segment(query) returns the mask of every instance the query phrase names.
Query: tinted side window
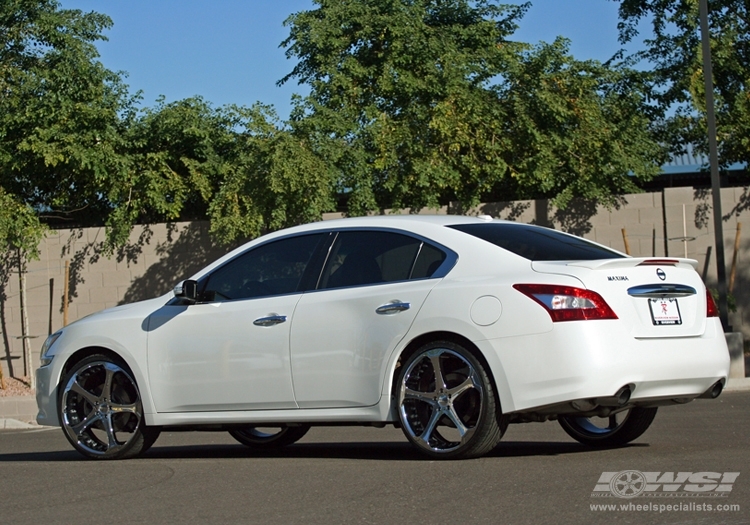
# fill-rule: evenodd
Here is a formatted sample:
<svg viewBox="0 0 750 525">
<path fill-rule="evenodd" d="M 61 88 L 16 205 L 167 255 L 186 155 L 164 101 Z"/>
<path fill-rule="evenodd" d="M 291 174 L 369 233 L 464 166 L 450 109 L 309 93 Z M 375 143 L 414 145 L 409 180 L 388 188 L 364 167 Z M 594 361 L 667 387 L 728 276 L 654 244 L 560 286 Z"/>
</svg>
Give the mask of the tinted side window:
<svg viewBox="0 0 750 525">
<path fill-rule="evenodd" d="M 212 272 L 208 278 L 204 294 L 208 297 L 214 294 L 216 300 L 233 300 L 292 293 L 298 291 L 301 279 L 314 252 L 324 234 L 313 234 L 274 241 L 249 250 Z"/>
<path fill-rule="evenodd" d="M 396 233 L 375 231 L 344 231 L 339 233 L 331 249 L 330 255 L 321 279 L 319 288 L 335 288 L 408 280 L 411 274 L 414 262 L 422 242 L 414 238 Z"/>
<path fill-rule="evenodd" d="M 431 277 L 446 259 L 446 254 L 441 250 L 435 247 L 425 243 L 423 244 L 413 268 L 411 278 L 416 279 Z"/>
<path fill-rule="evenodd" d="M 453 225 L 451 228 L 473 235 L 532 261 L 579 260 L 589 260 L 623 258 L 621 254 L 607 249 L 581 238 L 567 235 L 552 229 L 522 224 L 504 223 L 489 223 L 485 224 L 471 224 Z"/>
</svg>

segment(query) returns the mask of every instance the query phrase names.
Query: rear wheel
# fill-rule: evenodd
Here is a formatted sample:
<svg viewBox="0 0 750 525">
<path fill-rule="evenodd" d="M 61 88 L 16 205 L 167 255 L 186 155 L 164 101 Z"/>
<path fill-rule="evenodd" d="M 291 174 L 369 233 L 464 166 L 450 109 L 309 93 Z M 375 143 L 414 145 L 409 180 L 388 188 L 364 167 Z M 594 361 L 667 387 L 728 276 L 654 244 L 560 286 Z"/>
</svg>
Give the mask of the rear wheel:
<svg viewBox="0 0 750 525">
<path fill-rule="evenodd" d="M 119 360 L 109 356 L 98 354 L 86 358 L 75 365 L 62 382 L 59 406 L 59 415 L 62 428 L 67 439 L 80 454 L 93 459 L 122 459 L 135 456 L 149 449 L 159 436 L 160 429 L 146 426 L 138 387 L 126 365 Z"/>
<path fill-rule="evenodd" d="M 624 445 L 640 437 L 649 427 L 653 421 L 657 411 L 656 407 L 646 408 L 634 407 L 606 417 L 583 417 L 563 416 L 559 417 L 559 423 L 566 433 L 576 440 L 584 444 L 595 446 L 617 446 Z"/>
<path fill-rule="evenodd" d="M 507 426 L 507 418 L 501 415 L 490 378 L 477 358 L 463 346 L 447 341 L 428 343 L 415 353 L 404 363 L 397 384 L 398 407 L 401 425 L 408 440 L 426 454 L 436 458 L 455 459 L 478 457 L 492 450 L 500 440 Z"/>
<path fill-rule="evenodd" d="M 309 425 L 292 426 L 282 425 L 277 426 L 249 426 L 241 429 L 237 429 L 229 431 L 230 435 L 240 443 L 251 448 L 262 449 L 269 449 L 280 448 L 294 443 L 301 439 L 310 429 Z"/>
</svg>

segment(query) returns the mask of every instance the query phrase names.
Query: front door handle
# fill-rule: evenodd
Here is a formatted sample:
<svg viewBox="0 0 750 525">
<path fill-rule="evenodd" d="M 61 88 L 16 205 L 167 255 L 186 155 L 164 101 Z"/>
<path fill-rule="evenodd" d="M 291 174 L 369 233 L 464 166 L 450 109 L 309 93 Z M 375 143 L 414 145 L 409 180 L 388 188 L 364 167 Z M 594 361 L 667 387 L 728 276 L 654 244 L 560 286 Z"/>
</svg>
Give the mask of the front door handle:
<svg viewBox="0 0 750 525">
<path fill-rule="evenodd" d="M 377 314 L 386 315 L 398 313 L 407 310 L 411 307 L 410 303 L 406 302 L 397 301 L 393 301 L 393 302 L 382 305 L 377 308 L 376 311 Z"/>
<path fill-rule="evenodd" d="M 287 318 L 285 315 L 269 315 L 271 316 L 263 317 L 259 318 L 253 321 L 253 325 L 267 327 L 286 322 Z"/>
</svg>

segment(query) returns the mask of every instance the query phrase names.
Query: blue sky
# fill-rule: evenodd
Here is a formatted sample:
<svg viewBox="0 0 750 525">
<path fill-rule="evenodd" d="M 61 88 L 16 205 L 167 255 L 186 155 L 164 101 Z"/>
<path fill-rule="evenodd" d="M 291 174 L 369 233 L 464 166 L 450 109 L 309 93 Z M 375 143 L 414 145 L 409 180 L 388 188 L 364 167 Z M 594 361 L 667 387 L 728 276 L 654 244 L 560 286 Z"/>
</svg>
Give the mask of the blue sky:
<svg viewBox="0 0 750 525">
<path fill-rule="evenodd" d="M 292 13 L 312 8 L 312 0 L 109 0 L 61 0 L 63 8 L 103 12 L 113 19 L 114 27 L 105 33 L 109 41 L 98 44 L 101 60 L 108 69 L 126 71 L 131 91 L 143 90 L 143 105 L 151 106 L 161 94 L 170 102 L 198 94 L 216 106 L 227 104 L 251 105 L 257 101 L 274 105 L 281 118 L 288 117 L 290 96 L 305 89 L 291 82 L 279 88 L 275 83 L 290 71 L 294 65 L 278 46 L 289 33 L 282 23 Z M 617 3 L 610 0 L 535 0 L 515 36 L 517 40 L 530 42 L 551 41 L 558 35 L 571 39 L 571 51 L 575 58 L 605 60 L 620 48 L 617 39 Z M 508 0 L 504 3 L 521 3 Z"/>
</svg>

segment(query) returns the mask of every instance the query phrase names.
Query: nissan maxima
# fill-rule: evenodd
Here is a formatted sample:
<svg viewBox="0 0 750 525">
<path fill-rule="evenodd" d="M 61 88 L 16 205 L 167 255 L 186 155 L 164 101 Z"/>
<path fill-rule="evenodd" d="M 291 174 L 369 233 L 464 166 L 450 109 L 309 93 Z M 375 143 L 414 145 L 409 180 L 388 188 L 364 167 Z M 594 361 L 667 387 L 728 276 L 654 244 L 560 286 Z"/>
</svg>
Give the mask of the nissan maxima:
<svg viewBox="0 0 750 525">
<path fill-rule="evenodd" d="M 258 450 L 292 445 L 316 425 L 396 425 L 411 443 L 431 458 L 477 458 L 495 448 L 510 423 L 557 421 L 573 439 L 590 446 L 620 446 L 640 437 L 653 421 L 659 407 L 719 396 L 726 381 L 730 359 L 715 304 L 696 271 L 697 261 L 678 258 L 631 257 L 595 242 L 548 228 L 481 217 L 411 215 L 343 219 L 298 226 L 259 237 L 214 262 L 161 297 L 108 309 L 80 320 L 51 335 L 43 345 L 37 377 L 38 424 L 60 426 L 74 449 L 92 459 L 126 459 L 146 452 L 163 429 L 209 429 L 229 432 L 239 443 Z"/>
</svg>

